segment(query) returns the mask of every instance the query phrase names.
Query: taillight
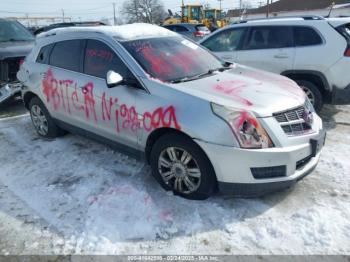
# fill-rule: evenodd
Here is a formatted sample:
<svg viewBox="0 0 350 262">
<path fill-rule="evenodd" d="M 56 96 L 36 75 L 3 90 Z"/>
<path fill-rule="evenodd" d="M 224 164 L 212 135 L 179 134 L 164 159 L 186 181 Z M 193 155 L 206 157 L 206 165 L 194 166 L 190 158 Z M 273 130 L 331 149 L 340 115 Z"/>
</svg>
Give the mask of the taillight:
<svg viewBox="0 0 350 262">
<path fill-rule="evenodd" d="M 347 57 L 350 57 L 350 46 L 348 46 L 346 52 L 345 50 L 345 54 L 343 54 Z"/>
<path fill-rule="evenodd" d="M 22 59 L 24 58 L 20 59 L 19 64 L 20 67 L 24 62 L 24 59 Z"/>
<path fill-rule="evenodd" d="M 196 37 L 202 37 L 206 34 L 204 32 L 200 31 L 196 31 L 192 34 Z"/>
</svg>

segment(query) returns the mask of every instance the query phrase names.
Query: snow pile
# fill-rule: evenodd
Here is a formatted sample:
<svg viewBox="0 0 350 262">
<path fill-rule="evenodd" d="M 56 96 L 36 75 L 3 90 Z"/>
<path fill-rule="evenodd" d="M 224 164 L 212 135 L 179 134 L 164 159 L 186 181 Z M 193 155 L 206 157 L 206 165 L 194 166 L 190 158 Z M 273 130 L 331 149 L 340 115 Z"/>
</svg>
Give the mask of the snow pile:
<svg viewBox="0 0 350 262">
<path fill-rule="evenodd" d="M 74 135 L 69 135 L 51 141 L 40 139 L 33 130 L 29 116 L 0 121 L 0 254 L 11 252 L 25 254 L 221 254 L 350 254 L 350 176 L 350 165 L 347 154 L 350 150 L 350 126 L 325 123 L 329 130 L 327 143 L 316 171 L 298 183 L 295 188 L 259 199 L 233 199 L 217 196 L 205 201 L 189 201 L 165 192 L 150 175 L 149 167 L 124 155 L 117 153 L 102 145 Z M 348 119 L 342 115 L 342 123 Z M 346 112 L 350 112 L 350 107 L 345 107 Z"/>
<path fill-rule="evenodd" d="M 92 196 L 88 199 L 91 205 L 87 214 L 86 228 L 89 230 L 89 234 L 100 235 L 113 241 L 147 239 L 154 239 L 162 232 L 157 232 L 159 228 L 167 224 L 172 221 L 172 214 L 171 210 L 162 210 L 154 203 L 150 195 L 143 191 L 137 189 L 130 185 L 120 185 L 110 188 L 105 192 L 96 196 Z M 138 208 L 134 210 L 130 209 L 130 201 Z"/>
</svg>

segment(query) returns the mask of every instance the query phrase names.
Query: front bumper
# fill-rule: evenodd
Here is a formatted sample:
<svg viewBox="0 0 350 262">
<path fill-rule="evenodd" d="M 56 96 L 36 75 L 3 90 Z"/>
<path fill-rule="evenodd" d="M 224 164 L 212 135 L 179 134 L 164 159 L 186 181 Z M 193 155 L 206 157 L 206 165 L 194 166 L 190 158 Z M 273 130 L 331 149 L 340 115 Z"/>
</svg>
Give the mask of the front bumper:
<svg viewBox="0 0 350 262">
<path fill-rule="evenodd" d="M 315 154 L 312 143 L 307 143 L 299 145 L 279 148 L 274 148 L 251 150 L 212 144 L 201 141 L 196 141 L 206 153 L 213 165 L 217 177 L 219 189 L 221 193 L 242 197 L 254 197 L 263 195 L 272 192 L 282 190 L 291 186 L 304 177 L 312 172 L 316 167 L 320 157 L 321 152 L 319 151 Z M 253 170 L 262 170 L 265 172 L 258 173 L 268 177 L 257 177 Z M 283 171 L 283 174 L 274 176 L 277 169 Z M 325 132 L 321 131 L 318 136 L 325 137 Z"/>
<path fill-rule="evenodd" d="M 10 98 L 18 94 L 20 94 L 21 89 L 22 85 L 21 83 L 17 82 L 13 83 L 11 83 L 0 86 L 0 103 L 2 103 L 9 99 Z"/>
<path fill-rule="evenodd" d="M 343 89 L 339 88 L 333 88 L 332 95 L 332 104 L 337 105 L 345 105 L 350 104 L 350 85 L 347 86 L 347 87 Z"/>
</svg>

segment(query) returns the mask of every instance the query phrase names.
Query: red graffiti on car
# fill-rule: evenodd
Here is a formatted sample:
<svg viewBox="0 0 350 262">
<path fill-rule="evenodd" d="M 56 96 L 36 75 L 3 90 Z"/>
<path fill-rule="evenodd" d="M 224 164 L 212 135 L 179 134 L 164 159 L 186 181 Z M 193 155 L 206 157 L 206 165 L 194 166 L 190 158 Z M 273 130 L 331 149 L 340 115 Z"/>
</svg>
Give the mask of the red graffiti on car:
<svg viewBox="0 0 350 262">
<path fill-rule="evenodd" d="M 247 106 L 251 106 L 254 104 L 240 95 L 240 94 L 244 89 L 247 85 L 247 83 L 243 81 L 239 80 L 234 80 L 236 81 L 226 81 L 215 85 L 214 88 L 217 91 L 223 94 L 228 95 L 234 99 L 235 100 Z"/>
<path fill-rule="evenodd" d="M 57 80 L 50 68 L 42 82 L 43 89 L 43 93 L 46 99 L 46 103 L 51 105 L 54 111 L 62 110 L 65 113 L 69 114 L 83 112 L 87 121 L 94 121 L 95 125 L 100 121 L 109 122 L 115 125 L 115 129 L 117 133 L 127 130 L 134 132 L 142 128 L 146 131 L 150 132 L 158 128 L 164 127 L 182 129 L 177 119 L 176 112 L 174 106 L 163 107 L 159 107 L 151 111 L 147 111 L 140 114 L 137 110 L 135 106 L 129 106 L 124 103 L 119 103 L 118 98 L 111 97 L 107 97 L 106 91 L 102 93 L 102 97 L 94 95 L 94 86 L 93 82 L 89 82 L 82 87 L 78 89 L 78 82 L 69 79 L 65 80 Z M 98 113 L 99 111 L 102 119 L 98 120 Z"/>
</svg>

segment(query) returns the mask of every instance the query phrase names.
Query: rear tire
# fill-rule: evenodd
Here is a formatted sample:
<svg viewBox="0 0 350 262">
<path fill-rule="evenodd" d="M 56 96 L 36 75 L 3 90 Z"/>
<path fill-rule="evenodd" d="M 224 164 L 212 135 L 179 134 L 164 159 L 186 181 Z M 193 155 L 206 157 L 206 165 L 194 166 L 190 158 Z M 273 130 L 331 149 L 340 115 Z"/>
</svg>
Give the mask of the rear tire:
<svg viewBox="0 0 350 262">
<path fill-rule="evenodd" d="M 174 133 L 169 133 L 159 138 L 156 142 L 151 151 L 150 162 L 152 173 L 155 178 L 166 191 L 172 191 L 176 194 L 188 199 L 199 200 L 203 200 L 209 198 L 214 192 L 216 188 L 217 182 L 215 173 L 210 161 L 200 147 L 191 139 L 185 136 Z"/>
<path fill-rule="evenodd" d="M 29 105 L 29 109 L 32 121 L 33 124 L 35 129 L 39 136 L 52 139 L 65 134 L 65 131 L 64 131 L 57 126 L 52 118 L 49 113 L 43 102 L 37 97 L 34 97 L 30 100 Z"/>
<path fill-rule="evenodd" d="M 308 97 L 310 101 L 313 105 L 316 111 L 316 112 L 320 112 L 323 106 L 323 98 L 321 93 L 317 86 L 311 82 L 306 80 L 296 80 L 297 84 L 301 87 Z"/>
</svg>

